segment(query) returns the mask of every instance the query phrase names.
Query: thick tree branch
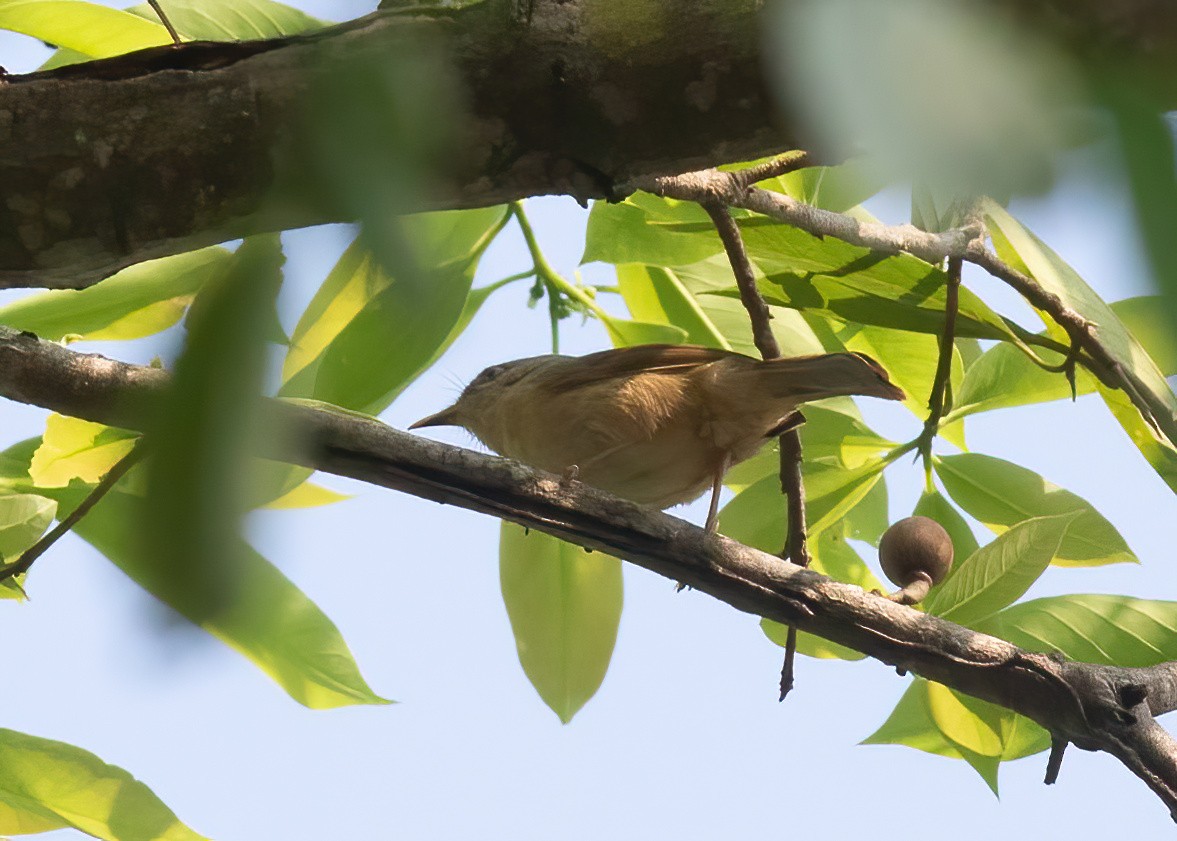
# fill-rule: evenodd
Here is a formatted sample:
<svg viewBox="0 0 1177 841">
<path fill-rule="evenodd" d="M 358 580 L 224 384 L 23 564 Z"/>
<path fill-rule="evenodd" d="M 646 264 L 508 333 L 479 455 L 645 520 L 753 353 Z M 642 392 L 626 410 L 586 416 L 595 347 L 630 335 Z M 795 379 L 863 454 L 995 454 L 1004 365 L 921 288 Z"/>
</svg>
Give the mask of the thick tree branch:
<svg viewBox="0 0 1177 841">
<path fill-rule="evenodd" d="M 263 231 L 345 220 L 349 212 L 305 194 L 307 161 L 299 155 L 296 131 L 318 73 L 342 57 L 367 56 L 381 62 L 427 43 L 438 44 L 465 103 L 454 133 L 463 142 L 415 208 L 476 207 L 550 192 L 586 198 L 615 196 L 620 182 L 764 156 L 796 146 L 798 132 L 773 95 L 759 55 L 766 36 L 760 24 L 760 0 L 641 0 L 619 15 L 615 4 L 575 0 L 486 0 L 460 8 L 442 4 L 408 4 L 306 36 L 246 43 L 184 43 L 27 76 L 8 76 L 0 86 L 0 172 L 7 199 L 0 206 L 0 286 L 84 287 L 129 264 Z M 984 0 L 1020 29 L 1036 32 L 1092 75 L 1140 80 L 1161 108 L 1177 107 L 1177 8 L 1167 0 L 1037 0 Z"/>
<path fill-rule="evenodd" d="M 573 0 L 536 0 L 525 19 L 516 0 L 486 0 L 460 9 L 442 6 L 385 11 L 311 35 L 260 42 L 179 44 L 7 80 L 0 87 L 0 171 L 7 200 L 0 205 L 0 286 L 84 287 L 129 264 L 259 232 L 349 219 L 349 212 L 306 192 L 315 166 L 298 131 L 321 77 L 358 58 L 390 73 L 396 56 L 436 46 L 438 72 L 451 72 L 458 98 L 454 148 L 416 209 L 484 206 L 538 194 L 563 193 L 582 199 L 612 196 L 615 183 L 636 177 L 764 156 L 793 145 L 761 80 L 757 3 L 719 1 L 653 4 L 638 25 L 609 6 Z M 433 108 L 420 116 L 435 120 L 445 109 Z"/>
<path fill-rule="evenodd" d="M 676 518 L 513 462 L 422 439 L 353 414 L 267 401 L 271 420 L 282 427 L 282 434 L 267 437 L 265 455 L 509 520 L 581 545 L 609 553 L 705 592 L 740 610 L 798 627 L 886 662 L 1028 716 L 1060 739 L 1084 749 L 1109 751 L 1146 782 L 1172 812 L 1177 811 L 1177 743 L 1153 718 L 1177 707 L 1177 662 L 1142 668 L 1122 668 L 1076 663 L 1032 652 L 911 609 L 701 529 Z M 141 429 L 168 378 L 160 371 L 78 354 L 32 336 L 0 328 L 0 395 L 102 423 Z"/>
</svg>

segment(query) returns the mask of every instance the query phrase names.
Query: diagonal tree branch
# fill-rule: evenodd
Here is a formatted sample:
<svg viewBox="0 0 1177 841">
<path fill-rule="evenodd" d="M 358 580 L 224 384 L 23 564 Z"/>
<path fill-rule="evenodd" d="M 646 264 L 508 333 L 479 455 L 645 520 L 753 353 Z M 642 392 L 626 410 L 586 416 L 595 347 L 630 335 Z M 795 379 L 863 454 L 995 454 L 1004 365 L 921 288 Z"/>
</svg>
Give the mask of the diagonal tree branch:
<svg viewBox="0 0 1177 841">
<path fill-rule="evenodd" d="M 1010 286 L 1036 308 L 1049 314 L 1068 334 L 1074 355 L 1082 350 L 1086 355 L 1077 358 L 1108 387 L 1122 389 L 1147 421 L 1177 444 L 1177 418 L 1118 360 L 1099 335 L 1098 327 L 1037 281 L 1001 260 L 985 246 L 979 231 L 971 227 L 952 229 L 942 232 L 927 232 L 909 224 L 890 226 L 857 220 L 848 215 L 820 209 L 782 194 L 746 185 L 732 173 L 712 169 L 672 176 L 661 176 L 633 181 L 625 187 L 644 190 L 665 197 L 698 202 L 717 202 L 754 211 L 821 237 L 829 236 L 885 254 L 906 252 L 935 265 L 953 259 L 973 263 Z"/>
<path fill-rule="evenodd" d="M 506 519 L 592 549 L 604 551 L 709 594 L 740 610 L 799 627 L 903 669 L 1028 716 L 1063 741 L 1112 754 L 1148 785 L 1172 813 L 1177 813 L 1177 743 L 1154 717 L 1177 708 L 1177 662 L 1132 669 L 1086 664 L 1022 650 L 1009 643 L 911 609 L 701 529 L 676 518 L 513 462 L 418 438 L 362 416 L 267 400 L 269 418 L 283 433 L 266 437 L 264 455 Z M 30 335 L 0 328 L 0 395 L 94 421 L 140 429 L 169 379 L 164 372 L 73 352 Z"/>
</svg>

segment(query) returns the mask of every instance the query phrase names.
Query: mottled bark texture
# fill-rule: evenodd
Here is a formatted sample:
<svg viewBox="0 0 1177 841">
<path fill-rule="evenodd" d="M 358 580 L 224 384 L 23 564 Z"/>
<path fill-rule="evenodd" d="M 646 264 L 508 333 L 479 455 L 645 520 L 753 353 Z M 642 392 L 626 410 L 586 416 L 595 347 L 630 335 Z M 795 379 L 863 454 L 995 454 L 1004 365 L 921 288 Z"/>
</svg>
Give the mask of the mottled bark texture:
<svg viewBox="0 0 1177 841">
<path fill-rule="evenodd" d="M 309 36 L 238 44 L 193 43 L 156 49 L 44 73 L 7 77 L 0 90 L 0 286 L 84 287 L 128 264 L 250 234 L 348 219 L 355 213 L 306 190 L 308 162 L 297 135 L 317 78 L 345 59 L 365 55 L 376 62 L 433 44 L 461 99 L 452 148 L 426 191 L 408 200 L 415 209 L 481 206 L 538 194 L 609 197 L 618 184 L 765 155 L 795 146 L 800 135 L 768 89 L 761 62 L 761 0 L 488 0 L 462 8 L 436 8 L 423 4 L 389 9 Z M 1177 6 L 1165 0 L 1127 0 L 1123 2 L 978 0 L 1062 45 L 1090 75 L 1127 74 L 1164 107 L 1177 107 Z"/>
</svg>

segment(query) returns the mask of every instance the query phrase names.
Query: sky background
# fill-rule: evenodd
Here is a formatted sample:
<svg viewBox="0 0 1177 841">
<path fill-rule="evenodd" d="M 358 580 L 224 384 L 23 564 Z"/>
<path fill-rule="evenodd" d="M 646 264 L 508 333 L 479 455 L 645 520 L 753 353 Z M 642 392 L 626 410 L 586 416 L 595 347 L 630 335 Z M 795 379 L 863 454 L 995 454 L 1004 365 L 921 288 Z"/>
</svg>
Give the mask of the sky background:
<svg viewBox="0 0 1177 841">
<path fill-rule="evenodd" d="M 899 747 L 856 745 L 882 723 L 909 682 L 881 663 L 799 660 L 796 690 L 783 705 L 775 700 L 781 650 L 763 638 L 756 620 L 695 591 L 676 594 L 670 581 L 636 568 L 625 568 L 626 604 L 613 661 L 601 691 L 566 727 L 541 703 L 520 669 L 497 581 L 497 520 L 330 477 L 321 483 L 357 496 L 329 508 L 258 514 L 251 524 L 253 540 L 338 624 L 371 687 L 397 705 L 312 712 L 296 704 L 245 659 L 209 637 L 167 629 L 153 601 L 89 546 L 70 535 L 38 562 L 27 582 L 31 602 L 0 604 L 0 632 L 9 665 L 0 726 L 78 745 L 142 778 L 191 828 L 222 841 L 281 839 L 701 839 L 786 836 L 842 837 L 987 839 L 1047 827 L 1059 837 L 1096 837 L 1106 830 L 1153 838 L 1173 827 L 1162 806 L 1144 785 L 1108 755 L 1069 750 L 1058 785 L 1043 787 L 1045 754 L 1003 765 L 999 801 L 967 765 Z M 1087 499 L 1120 529 L 1142 565 L 1048 571 L 1027 597 L 1073 592 L 1104 592 L 1177 599 L 1171 544 L 1177 504 L 1095 396 L 1081 400 L 977 415 L 966 421 L 971 450 L 1015 461 Z M 1109 300 L 1150 292 L 1126 201 L 1114 183 L 1093 174 L 1089 153 L 1076 153 L 1054 192 L 1011 209 Z M 526 309 L 526 283 L 496 293 L 452 349 L 381 417 L 399 429 L 451 402 L 461 384 L 492 362 L 548 352 L 546 308 Z M 280 305 L 288 330 L 353 233 L 345 225 L 285 234 L 287 274 Z M 542 199 L 526 204 L 549 261 L 568 276 L 578 269 L 586 213 L 568 199 Z M 512 231 L 499 238 L 481 263 L 477 283 L 490 282 L 529 267 L 521 237 Z M 903 459 L 887 472 L 893 519 L 909 514 L 922 486 L 922 469 Z M 861 401 L 869 421 L 884 435 L 903 442 L 918 433 L 920 421 L 897 407 Z M 178 335 L 157 340 L 77 347 L 140 362 L 175 349 Z M 45 412 L 5 403 L 2 445 L 39 433 Z M 602 329 L 570 318 L 562 328 L 563 352 L 582 353 L 608 346 Z M 1034 325 L 1028 310 L 1002 289 L 967 275 L 965 280 L 1005 314 Z M 0 64 L 17 73 L 39 60 L 27 39 L 0 37 Z M 301 2 L 311 14 L 341 20 L 367 12 L 371 4 Z M 907 197 L 891 191 L 868 205 L 888 222 L 906 221 Z M 429 430 L 441 440 L 470 445 L 458 430 Z M 606 267 L 587 266 L 586 281 L 610 283 Z M 674 512 L 700 523 L 705 512 L 697 505 Z"/>
</svg>

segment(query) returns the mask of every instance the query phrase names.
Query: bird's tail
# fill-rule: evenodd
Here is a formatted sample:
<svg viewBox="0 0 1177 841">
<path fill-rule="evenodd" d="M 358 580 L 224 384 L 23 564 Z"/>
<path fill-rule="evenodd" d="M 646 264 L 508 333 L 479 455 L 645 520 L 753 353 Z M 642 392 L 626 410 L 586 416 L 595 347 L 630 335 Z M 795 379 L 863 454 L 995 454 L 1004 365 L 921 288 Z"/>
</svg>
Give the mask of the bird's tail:
<svg viewBox="0 0 1177 841">
<path fill-rule="evenodd" d="M 887 373 L 878 362 L 862 353 L 836 353 L 831 354 L 784 358 L 762 361 L 746 369 L 746 375 L 756 378 L 749 385 L 766 391 L 775 397 L 800 403 L 836 396 L 862 395 L 901 401 L 907 397 L 903 390 L 891 382 Z"/>
</svg>

